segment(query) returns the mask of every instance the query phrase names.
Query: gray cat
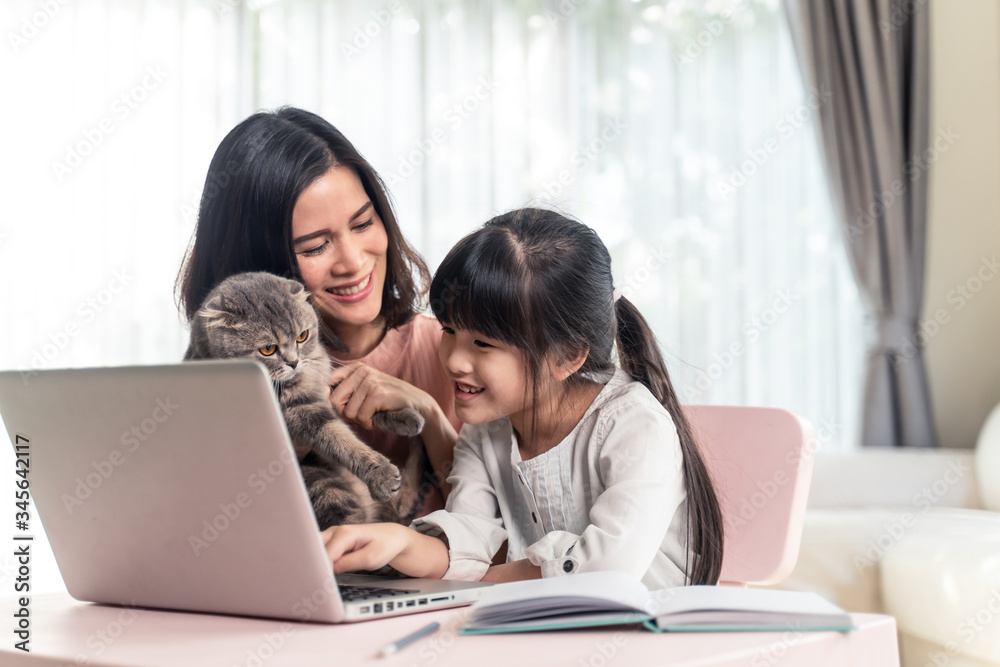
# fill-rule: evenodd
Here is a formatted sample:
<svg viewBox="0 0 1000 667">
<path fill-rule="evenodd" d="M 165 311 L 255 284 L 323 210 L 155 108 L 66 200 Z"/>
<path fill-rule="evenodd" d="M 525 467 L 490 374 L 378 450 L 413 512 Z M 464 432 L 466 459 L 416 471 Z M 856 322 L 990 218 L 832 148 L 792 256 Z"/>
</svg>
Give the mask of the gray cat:
<svg viewBox="0 0 1000 667">
<path fill-rule="evenodd" d="M 409 523 L 422 506 L 427 484 L 421 483 L 428 468 L 423 443 L 414 436 L 402 477 L 398 469 L 384 456 L 365 445 L 336 414 L 329 402 L 331 363 L 319 340 L 319 321 L 305 288 L 298 282 L 260 271 L 232 275 L 211 291 L 191 323 L 191 340 L 184 360 L 247 358 L 261 361 L 269 371 L 288 428 L 321 530 L 333 525 L 386 521 Z M 372 419 L 377 428 L 401 435 L 415 436 L 423 429 L 423 417 L 413 409 L 376 413 Z"/>
</svg>

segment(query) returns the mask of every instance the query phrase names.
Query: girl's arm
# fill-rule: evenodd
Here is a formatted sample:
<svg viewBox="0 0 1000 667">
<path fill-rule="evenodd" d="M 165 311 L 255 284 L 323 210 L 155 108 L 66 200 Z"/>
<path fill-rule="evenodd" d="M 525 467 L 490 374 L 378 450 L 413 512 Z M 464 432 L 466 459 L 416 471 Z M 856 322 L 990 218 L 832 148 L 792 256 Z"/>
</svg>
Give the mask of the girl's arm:
<svg viewBox="0 0 1000 667">
<path fill-rule="evenodd" d="M 405 526 L 390 523 L 336 526 L 329 528 L 321 533 L 335 573 L 363 570 L 370 571 L 389 565 L 401 573 L 412 577 L 441 578 L 449 567 L 448 549 L 442 540 L 419 533 Z"/>
<path fill-rule="evenodd" d="M 517 561 L 491 566 L 487 572 L 480 581 L 487 582 L 498 583 L 530 579 L 537 579 L 542 577 L 540 566 L 533 565 L 528 559 L 522 559 Z"/>
<path fill-rule="evenodd" d="M 490 457 L 489 430 L 466 425 L 455 448 L 455 467 L 452 478 L 456 491 L 448 498 L 448 511 L 440 510 L 418 519 L 413 524 L 415 530 L 396 524 L 368 524 L 333 527 L 323 531 L 324 542 L 336 572 L 377 569 L 387 564 L 407 575 L 434 578 L 478 580 L 487 572 L 494 555 L 507 538 L 491 476 L 484 456 Z M 497 466 L 491 457 L 492 468 Z"/>
<path fill-rule="evenodd" d="M 443 578 L 475 581 L 481 579 L 487 572 L 496 554 L 507 539 L 500 499 L 503 493 L 503 481 L 497 477 L 500 468 L 496 456 L 495 427 L 488 424 L 473 425 L 465 424 L 454 448 L 454 466 L 450 479 L 454 487 L 446 502 L 446 510 L 437 511 L 415 520 L 412 528 L 431 537 L 440 537 L 447 542 L 449 562 Z"/>
</svg>

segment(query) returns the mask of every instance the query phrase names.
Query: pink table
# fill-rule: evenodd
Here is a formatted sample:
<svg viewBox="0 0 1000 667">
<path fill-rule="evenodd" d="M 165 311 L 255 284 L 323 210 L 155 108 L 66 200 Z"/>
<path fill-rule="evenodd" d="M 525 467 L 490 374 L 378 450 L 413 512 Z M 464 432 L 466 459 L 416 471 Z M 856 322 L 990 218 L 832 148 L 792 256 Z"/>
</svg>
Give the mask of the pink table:
<svg viewBox="0 0 1000 667">
<path fill-rule="evenodd" d="M 66 594 L 36 595 L 31 602 L 31 653 L 15 650 L 11 619 L 13 598 L 0 599 L 0 612 L 5 620 L 0 631 L 0 665 L 10 667 L 66 666 L 70 665 L 196 667 L 202 665 L 217 667 L 296 667 L 376 664 L 387 666 L 489 666 L 520 667 L 565 665 L 573 667 L 629 667 L 643 665 L 736 665 L 754 667 L 826 666 L 895 667 L 899 665 L 895 624 L 892 617 L 868 614 L 852 614 L 859 630 L 846 634 L 832 632 L 798 633 L 794 631 L 763 633 L 658 634 L 630 628 L 482 636 L 457 636 L 466 609 L 454 609 L 359 623 L 330 626 L 233 617 L 123 608 L 76 602 Z M 387 658 L 377 658 L 378 648 L 436 619 L 443 629 Z"/>
</svg>

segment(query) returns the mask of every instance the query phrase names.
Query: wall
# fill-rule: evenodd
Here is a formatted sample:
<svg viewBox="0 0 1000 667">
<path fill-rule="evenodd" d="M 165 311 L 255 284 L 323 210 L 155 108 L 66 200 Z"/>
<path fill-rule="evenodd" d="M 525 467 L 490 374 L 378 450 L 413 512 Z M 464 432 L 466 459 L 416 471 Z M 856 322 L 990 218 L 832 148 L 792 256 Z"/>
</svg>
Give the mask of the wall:
<svg viewBox="0 0 1000 667">
<path fill-rule="evenodd" d="M 993 0 L 934 0 L 931 4 L 931 137 L 940 129 L 960 135 L 948 149 L 941 153 L 931 169 L 926 287 L 923 318 L 924 323 L 942 309 L 948 319 L 927 342 L 926 353 L 935 417 L 943 446 L 973 447 L 979 430 L 993 406 L 1000 402 L 1000 267 L 988 263 L 1000 257 L 1000 5 Z"/>
</svg>

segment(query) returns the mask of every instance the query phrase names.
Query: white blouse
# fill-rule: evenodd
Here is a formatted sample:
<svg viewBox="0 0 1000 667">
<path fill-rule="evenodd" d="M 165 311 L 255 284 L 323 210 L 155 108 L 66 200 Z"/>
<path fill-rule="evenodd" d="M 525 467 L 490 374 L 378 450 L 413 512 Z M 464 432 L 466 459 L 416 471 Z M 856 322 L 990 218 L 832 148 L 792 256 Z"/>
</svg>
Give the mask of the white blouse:
<svg viewBox="0 0 1000 667">
<path fill-rule="evenodd" d="M 483 424 L 463 426 L 454 450 L 454 468 L 447 481 L 453 486 L 445 508 L 418 519 L 411 526 L 422 533 L 446 537 L 451 561 L 445 579 L 480 580 L 505 539 L 508 543 L 507 562 L 526 558 L 540 567 L 543 577 L 595 570 L 620 570 L 640 579 L 651 590 L 684 584 L 686 511 L 681 448 L 677 432 L 669 413 L 642 384 L 634 381 L 620 368 L 597 396 L 573 431 L 553 449 L 523 462 L 508 417 Z"/>
</svg>

